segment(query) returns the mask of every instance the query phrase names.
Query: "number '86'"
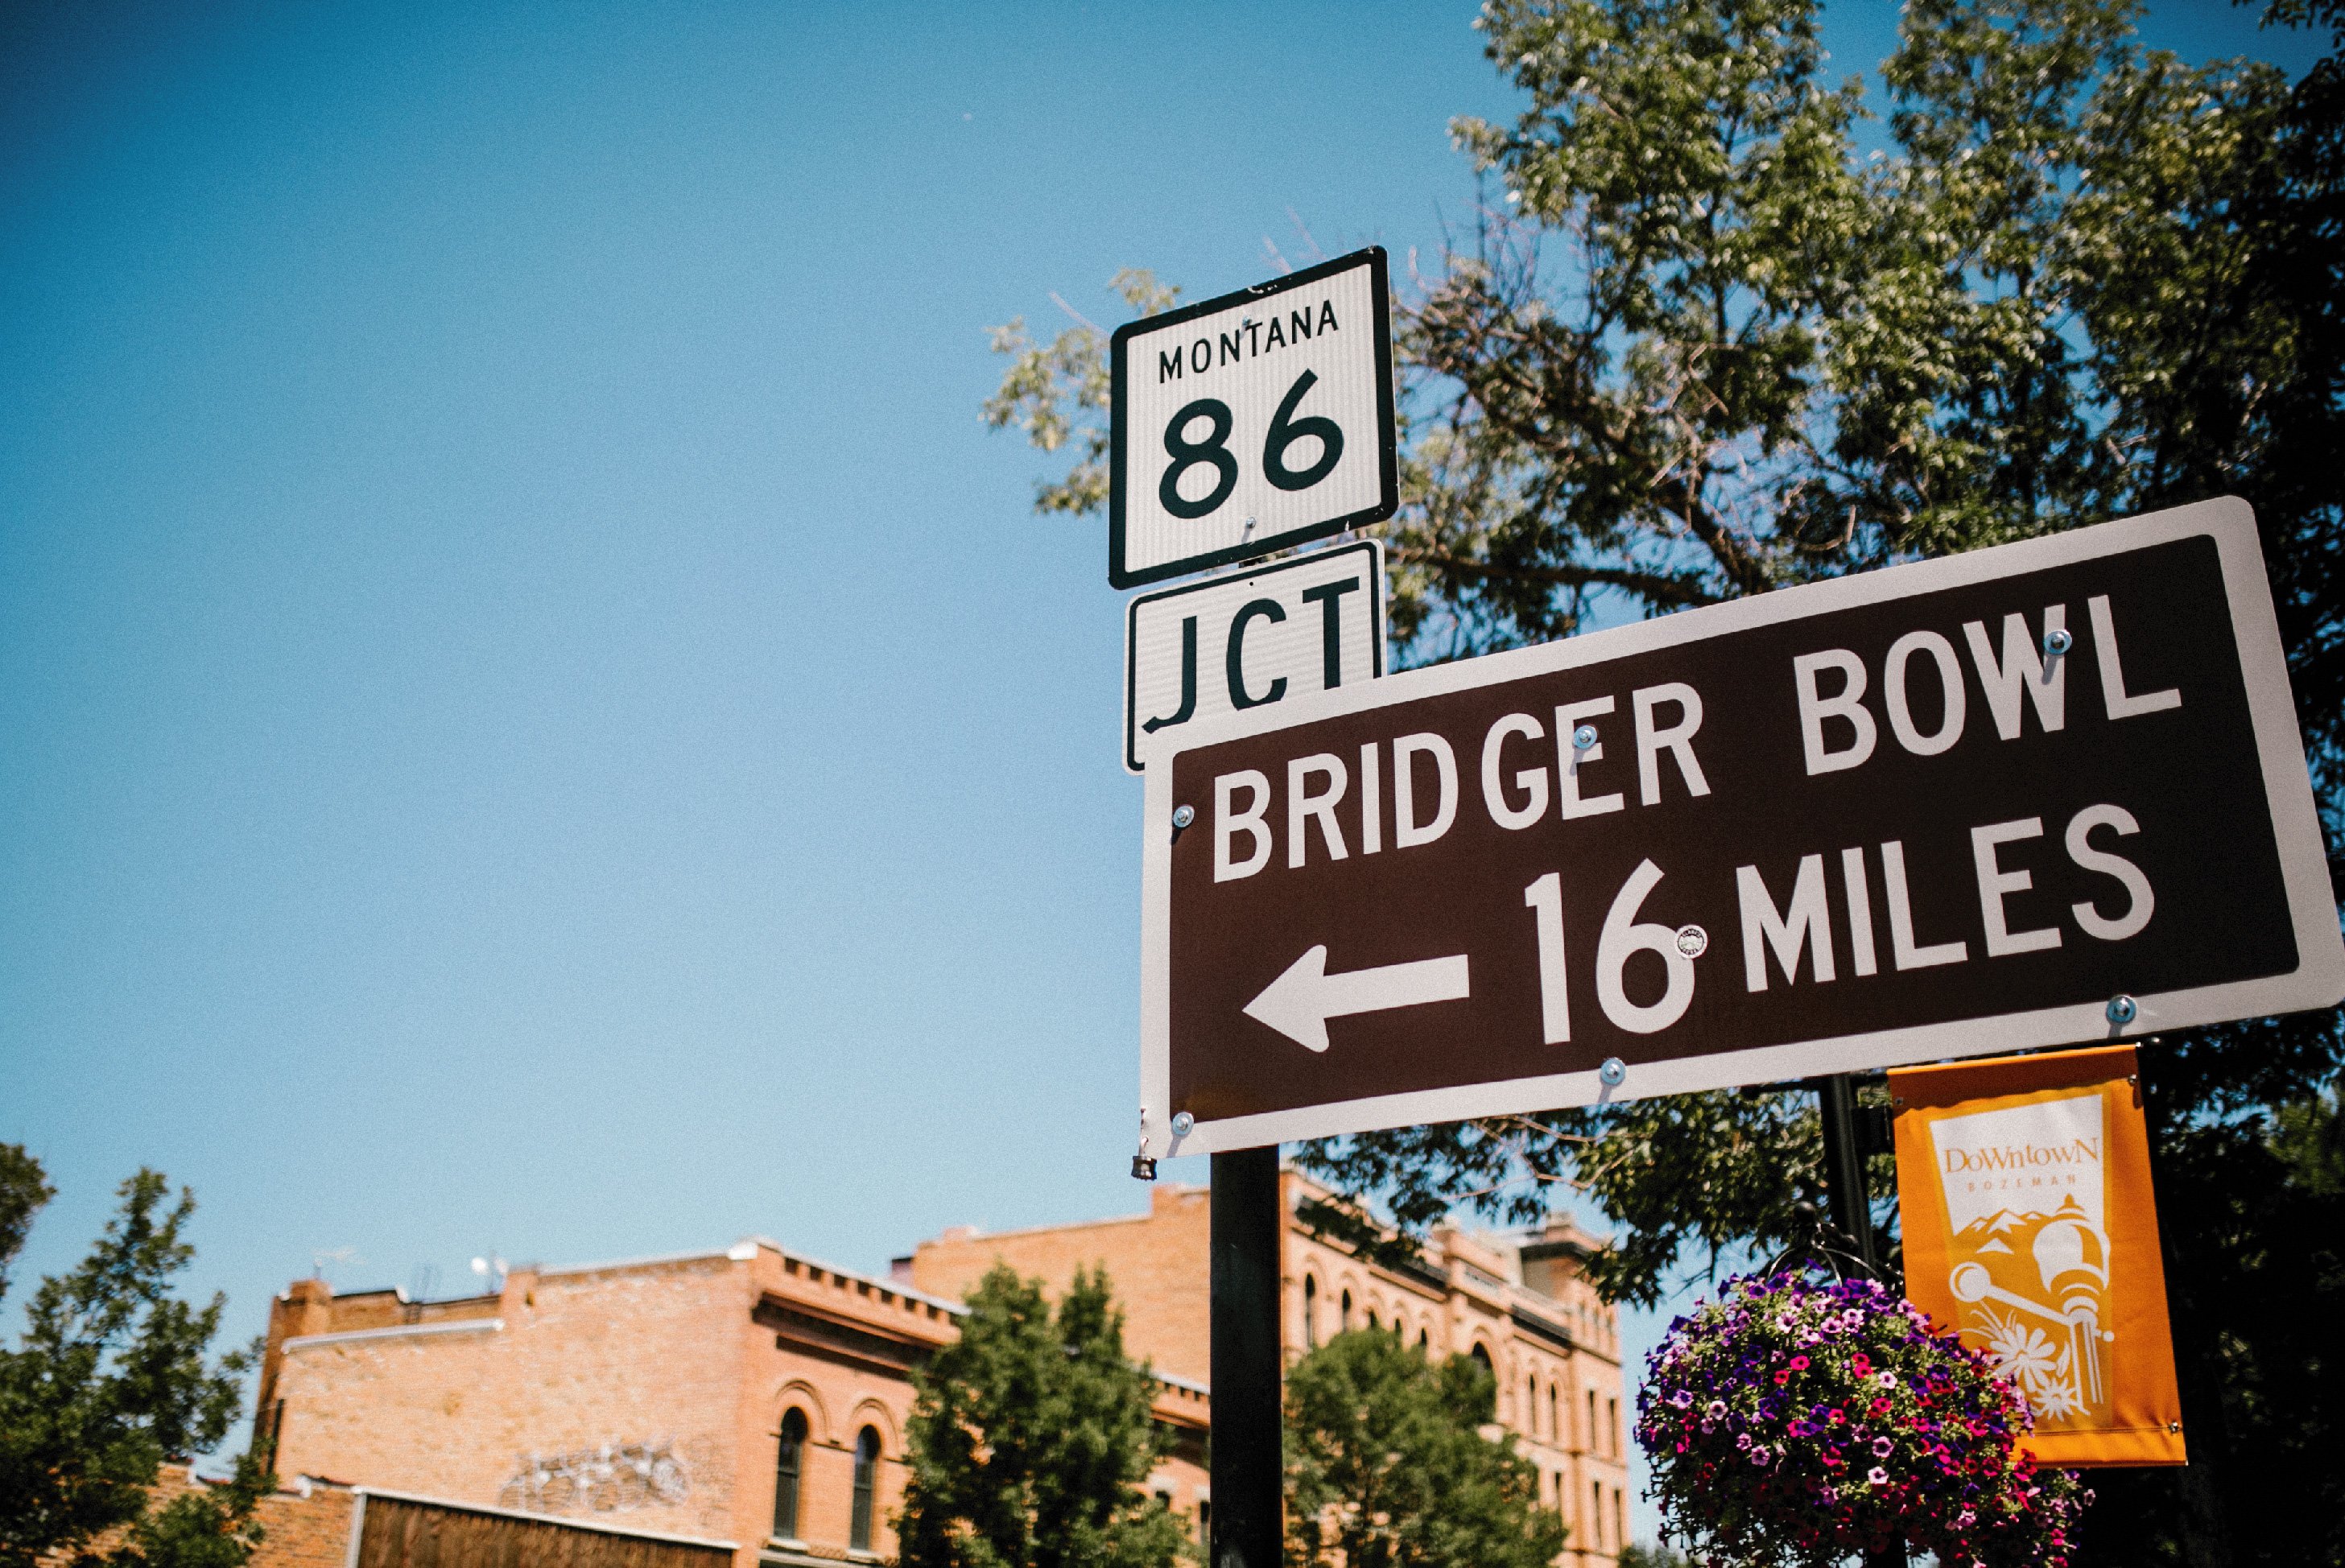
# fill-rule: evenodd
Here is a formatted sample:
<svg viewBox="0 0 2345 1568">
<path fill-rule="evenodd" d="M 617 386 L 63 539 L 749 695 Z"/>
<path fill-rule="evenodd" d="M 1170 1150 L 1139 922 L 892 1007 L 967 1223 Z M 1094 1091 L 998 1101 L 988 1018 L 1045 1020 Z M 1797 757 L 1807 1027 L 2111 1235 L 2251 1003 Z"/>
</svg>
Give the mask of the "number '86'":
<svg viewBox="0 0 2345 1568">
<path fill-rule="evenodd" d="M 1173 460 L 1160 481 L 1159 499 L 1166 512 L 1187 521 L 1204 517 L 1222 506 L 1235 487 L 1239 474 L 1238 460 L 1227 448 L 1234 420 L 1229 406 L 1219 399 L 1201 398 L 1187 404 L 1173 415 L 1163 433 L 1163 448 Z M 1307 369 L 1296 378 L 1276 410 L 1263 447 L 1262 468 L 1270 483 L 1284 491 L 1300 491 L 1316 484 L 1335 470 L 1344 449 L 1343 432 L 1334 420 L 1321 416 L 1294 417 L 1299 404 L 1318 378 Z M 1183 499 L 1179 487 L 1189 470 L 1201 465 L 1212 467 L 1217 475 L 1211 490 L 1197 500 Z M 1315 437 L 1320 444 L 1319 456 L 1305 468 L 1293 470 L 1285 461 L 1293 444 Z M 1189 440 L 1190 426 L 1201 419 L 1211 422 L 1203 440 Z"/>
</svg>

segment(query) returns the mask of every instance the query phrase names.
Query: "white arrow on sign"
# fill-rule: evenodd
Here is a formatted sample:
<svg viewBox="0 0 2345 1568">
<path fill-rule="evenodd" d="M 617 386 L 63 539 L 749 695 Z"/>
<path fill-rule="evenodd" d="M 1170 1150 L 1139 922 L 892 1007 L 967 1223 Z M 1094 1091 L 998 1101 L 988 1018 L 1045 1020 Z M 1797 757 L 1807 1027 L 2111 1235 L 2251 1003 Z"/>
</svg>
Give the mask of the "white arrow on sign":
<svg viewBox="0 0 2345 1568">
<path fill-rule="evenodd" d="M 1327 948 L 1323 945 L 1312 946 L 1244 1008 L 1244 1013 L 1317 1053 L 1328 1048 L 1327 1018 L 1462 998 L 1469 996 L 1468 957 L 1464 955 L 1386 966 L 1331 976 L 1326 973 Z"/>
</svg>

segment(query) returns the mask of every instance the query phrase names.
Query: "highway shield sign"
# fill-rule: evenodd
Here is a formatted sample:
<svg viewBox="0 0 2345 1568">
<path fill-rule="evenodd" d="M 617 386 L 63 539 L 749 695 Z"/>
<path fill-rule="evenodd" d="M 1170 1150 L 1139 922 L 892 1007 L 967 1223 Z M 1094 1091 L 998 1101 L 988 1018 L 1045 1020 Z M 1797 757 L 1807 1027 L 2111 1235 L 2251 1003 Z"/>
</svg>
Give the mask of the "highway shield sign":
<svg viewBox="0 0 2345 1568">
<path fill-rule="evenodd" d="M 1391 517 L 1398 501 L 1386 255 L 1375 247 L 1231 294 L 1123 325 L 1112 335 L 1109 578 L 1117 588 L 1133 587 L 1246 560 Z"/>
</svg>

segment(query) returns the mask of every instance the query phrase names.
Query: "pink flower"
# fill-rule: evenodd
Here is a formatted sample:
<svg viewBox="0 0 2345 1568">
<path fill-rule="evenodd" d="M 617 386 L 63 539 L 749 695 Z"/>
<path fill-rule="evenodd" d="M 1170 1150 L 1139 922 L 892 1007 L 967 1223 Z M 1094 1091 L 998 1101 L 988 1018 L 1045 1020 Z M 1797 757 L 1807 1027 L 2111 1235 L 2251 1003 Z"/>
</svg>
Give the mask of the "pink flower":
<svg viewBox="0 0 2345 1568">
<path fill-rule="evenodd" d="M 1875 1466 L 1867 1472 L 1867 1480 L 1872 1485 L 1878 1486 L 1885 1485 L 1889 1479 L 1887 1472 L 1883 1467 Z"/>
<path fill-rule="evenodd" d="M 1856 1375 L 1863 1376 L 1869 1374 L 1872 1369 L 1872 1362 L 1870 1357 L 1863 1351 L 1858 1351 L 1852 1359 L 1852 1369 Z"/>
<path fill-rule="evenodd" d="M 1791 1370 L 1796 1371 L 1807 1370 L 1810 1364 L 1809 1359 L 1804 1355 L 1795 1355 L 1788 1363 Z"/>
</svg>

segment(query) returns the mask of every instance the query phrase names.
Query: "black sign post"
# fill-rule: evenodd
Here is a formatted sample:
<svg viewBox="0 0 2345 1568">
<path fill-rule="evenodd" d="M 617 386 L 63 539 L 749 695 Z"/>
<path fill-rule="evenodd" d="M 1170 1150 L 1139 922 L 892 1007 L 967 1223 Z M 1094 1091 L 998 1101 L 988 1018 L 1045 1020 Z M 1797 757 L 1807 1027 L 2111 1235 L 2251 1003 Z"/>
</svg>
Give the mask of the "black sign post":
<svg viewBox="0 0 2345 1568">
<path fill-rule="evenodd" d="M 1279 1247 L 1282 1220 L 1277 1148 L 1274 1146 L 1213 1155 L 1211 1164 L 1210 1317 L 1212 1532 L 1208 1547 L 1212 1568 L 1275 1568 L 1283 1551 L 1283 1373 L 1279 1328 Z"/>
</svg>

